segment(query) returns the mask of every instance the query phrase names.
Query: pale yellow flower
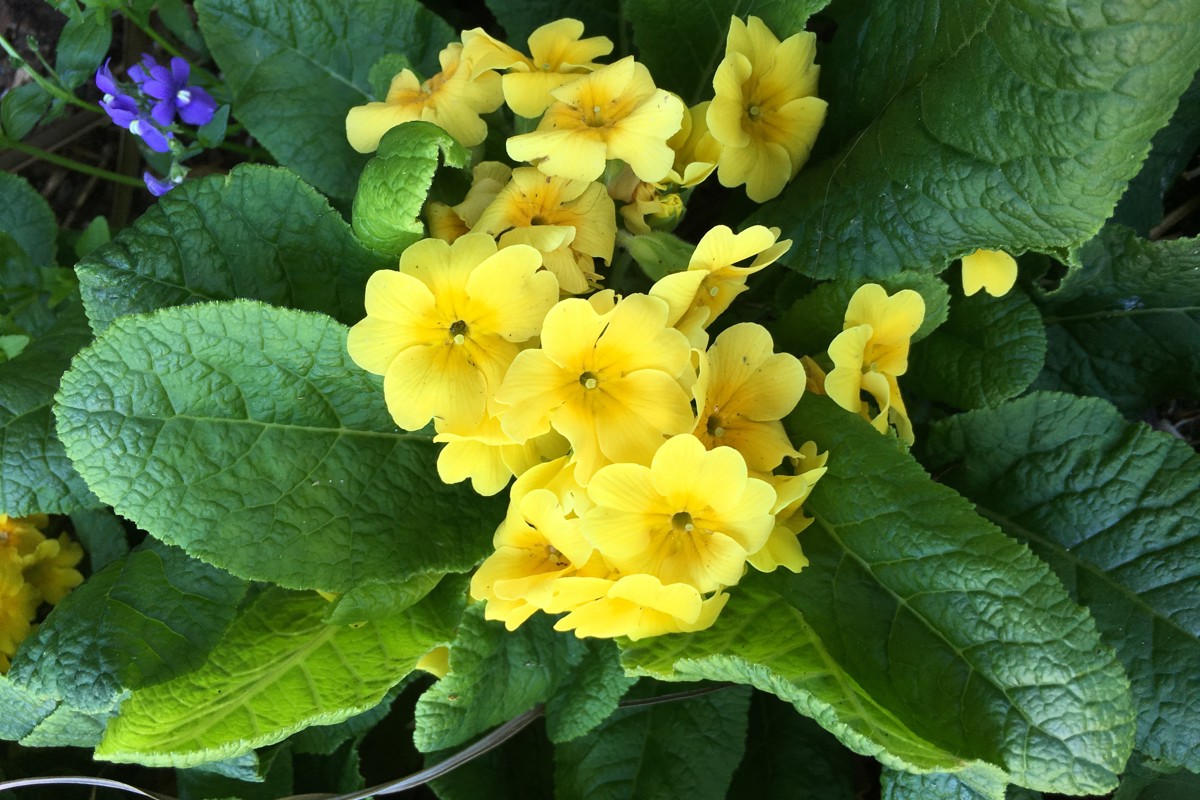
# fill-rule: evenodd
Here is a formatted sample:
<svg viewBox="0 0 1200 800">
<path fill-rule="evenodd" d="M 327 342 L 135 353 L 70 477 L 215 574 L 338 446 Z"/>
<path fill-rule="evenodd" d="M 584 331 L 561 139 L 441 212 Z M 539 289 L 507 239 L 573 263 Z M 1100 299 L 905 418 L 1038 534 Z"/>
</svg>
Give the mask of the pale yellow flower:
<svg viewBox="0 0 1200 800">
<path fill-rule="evenodd" d="M 51 605 L 56 605 L 74 588 L 82 583 L 84 577 L 75 567 L 82 561 L 84 554 L 82 547 L 63 533 L 56 539 L 46 539 L 39 543 L 33 553 L 25 559 L 26 565 L 24 572 L 25 580 L 33 586 L 42 600 Z"/>
<path fill-rule="evenodd" d="M 452 426 L 475 426 L 484 418 L 491 397 L 522 345 L 539 334 L 543 318 L 558 297 L 557 280 L 542 269 L 540 254 L 531 247 L 512 247 L 497 251 L 497 245 L 487 234 L 467 234 L 451 244 L 435 239 L 421 240 L 402 253 L 398 270 L 377 271 L 368 281 L 365 301 L 367 316 L 350 330 L 347 346 L 352 359 L 365 370 L 384 376 L 384 392 L 388 407 L 399 428 L 419 430 L 436 416 Z"/>
<path fill-rule="evenodd" d="M 464 57 L 473 60 L 476 72 L 484 69 L 509 70 L 502 78 L 503 93 L 506 102 L 517 115 L 528 118 L 539 117 L 554 100 L 551 92 L 600 66 L 593 59 L 610 54 L 614 44 L 605 36 L 582 39 L 584 24 L 576 19 L 563 18 L 541 26 L 527 38 L 531 56 L 526 56 L 508 45 L 493 38 L 481 29 L 463 31 Z"/>
<path fill-rule="evenodd" d="M 479 115 L 493 111 L 503 103 L 500 75 L 490 70 L 473 76 L 471 63 L 462 59 L 462 44 L 452 43 L 439 53 L 441 71 L 422 83 L 411 70 L 406 69 L 394 77 L 385 100 L 351 108 L 346 119 L 347 139 L 352 147 L 360 153 L 374 152 L 384 134 L 392 128 L 409 121 L 422 120 L 439 126 L 460 143 L 469 147 L 479 144 L 487 137 L 487 125 Z"/>
<path fill-rule="evenodd" d="M 718 593 L 706 599 L 692 586 L 685 584 L 665 585 L 654 575 L 636 574 L 613 579 L 603 578 L 569 577 L 556 581 L 553 598 L 546 610 L 551 613 L 570 612 L 555 624 L 555 630 L 574 631 L 578 638 L 592 637 L 609 638 L 624 636 L 634 640 L 671 633 L 694 632 L 711 626 L 728 600 L 728 594 Z"/>
<path fill-rule="evenodd" d="M 682 128 L 667 142 L 675 154 L 672 168 L 668 175 L 667 181 L 682 187 L 695 187 L 716 170 L 722 151 L 722 146 L 708 129 L 707 116 L 710 100 L 688 108 L 682 120 Z"/>
<path fill-rule="evenodd" d="M 569 445 L 564 438 L 552 431 L 524 442 L 515 440 L 503 432 L 498 417 L 488 414 L 475 426 L 456 426 L 435 418 L 436 442 L 445 444 L 438 456 L 437 467 L 439 476 L 444 483 L 453 484 L 470 478 L 475 493 L 485 496 L 495 495 L 505 487 L 514 475 L 519 476 L 530 468 L 543 462 L 553 460 L 567 453 Z"/>
<path fill-rule="evenodd" d="M 599 278 L 594 269 L 594 258 L 600 258 L 607 265 L 612 259 L 616 233 L 614 204 L 602 185 L 548 176 L 531 167 L 513 170 L 511 179 L 480 214 L 473 228 L 499 238 L 501 246 L 519 243 L 533 246 L 542 252 L 545 266 L 558 278 L 561 291 L 571 294 L 587 292 Z"/>
<path fill-rule="evenodd" d="M 732 17 L 724 56 L 712 81 L 715 94 L 707 113 L 708 128 L 722 147 L 717 176 L 722 186 L 733 187 L 745 184 L 749 198 L 762 203 L 778 195 L 807 159 L 825 116 L 827 103 L 816 96 L 819 68 L 815 64 L 815 35 L 809 32 L 797 33 L 781 43 L 759 18 L 750 16 L 747 23 Z"/>
<path fill-rule="evenodd" d="M 761 550 L 750 555 L 748 562 L 756 569 L 763 572 L 771 572 L 781 566 L 793 572 L 800 572 L 808 563 L 797 536 L 814 521 L 798 512 L 821 476 L 825 475 L 828 453 L 819 453 L 815 443 L 810 441 L 800 446 L 797 455 L 787 458 L 794 474 L 788 475 L 771 475 L 766 477 L 776 490 L 777 500 L 772 509 L 776 516 L 776 524 L 767 542 Z"/>
<path fill-rule="evenodd" d="M 451 242 L 467 232 L 475 225 L 483 211 L 509 182 L 513 170 L 502 162 L 485 161 L 473 167 L 473 182 L 462 202 L 452 207 L 440 202 L 432 201 L 427 204 L 424 212 L 431 237 Z"/>
<path fill-rule="evenodd" d="M 684 335 L 666 326 L 667 307 L 662 301 L 643 295 L 630 295 L 606 313 L 598 313 L 587 300 L 574 298 L 561 301 L 545 316 L 540 349 L 525 350 L 516 357 L 495 397 L 507 407 L 500 418 L 507 434 L 521 441 L 555 428 L 572 443 L 577 479 L 585 485 L 600 466 L 610 462 L 630 461 L 647 463 L 665 436 L 690 431 L 695 423 L 689 397 L 677 380 L 691 367 L 690 348 Z"/>
<path fill-rule="evenodd" d="M 655 87 L 647 68 L 627 57 L 566 84 L 552 92 L 556 102 L 549 107 L 535 132 L 510 137 L 507 143 L 508 155 L 516 160 L 534 163 L 545 174 L 589 182 L 601 177 L 607 160 L 620 159 L 628 164 L 642 181 L 660 181 L 668 175 L 675 156 L 666 141 L 680 129 L 685 106 L 677 96 Z"/>
<path fill-rule="evenodd" d="M 425 671 L 440 679 L 450 672 L 450 649 L 445 644 L 434 648 L 419 658 L 413 668 Z"/>
<path fill-rule="evenodd" d="M 982 288 L 992 297 L 1001 297 L 1011 290 L 1016 281 L 1018 274 L 1017 263 L 1011 255 L 1002 251 L 980 249 L 962 258 L 962 278 L 964 294 L 971 297 Z"/>
</svg>

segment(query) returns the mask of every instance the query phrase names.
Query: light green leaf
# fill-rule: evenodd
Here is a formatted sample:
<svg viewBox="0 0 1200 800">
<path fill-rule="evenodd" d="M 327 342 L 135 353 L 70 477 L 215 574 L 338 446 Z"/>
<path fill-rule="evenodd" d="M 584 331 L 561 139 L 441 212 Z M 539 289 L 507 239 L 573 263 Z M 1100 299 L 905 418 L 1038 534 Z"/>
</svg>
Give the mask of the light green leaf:
<svg viewBox="0 0 1200 800">
<path fill-rule="evenodd" d="M 34 513 L 66 513 L 100 505 L 70 462 L 55 432 L 51 411 L 52 400 L 62 375 L 77 352 L 90 341 L 91 335 L 77 299 L 63 307 L 50 330 L 34 340 L 13 360 L 0 363 L 0 508 L 10 515 L 22 516 Z"/>
<path fill-rule="evenodd" d="M 1115 404 L 1126 416 L 1140 416 L 1146 409 L 1168 399 L 1200 395 L 1200 238 L 1147 242 L 1121 226 L 1108 226 L 1080 251 L 1081 268 L 1070 273 L 1059 290 L 1040 301 L 1047 328 L 1048 346 L 1045 368 L 1035 387 L 1100 396 Z"/>
<path fill-rule="evenodd" d="M 278 741 L 307 726 L 336 723 L 377 706 L 388 690 L 410 672 L 422 654 L 448 640 L 463 600 L 457 593 L 439 592 L 400 616 L 359 627 L 333 626 L 321 622 L 327 602 L 317 594 L 267 590 L 240 615 L 201 668 L 165 683 L 136 691 L 124 702 L 96 751 L 96 758 L 156 766 L 185 767 L 235 756 Z"/>
<path fill-rule="evenodd" d="M 628 53 L 627 23 L 622 17 L 622 0 L 485 0 L 486 5 L 506 32 L 505 41 L 522 52 L 528 52 L 527 39 L 536 28 L 562 18 L 569 17 L 582 21 L 585 26 L 584 37 L 607 36 L 614 44 L 613 60 Z"/>
<path fill-rule="evenodd" d="M 955 295 L 951 301 L 948 321 L 912 349 L 905 384 L 924 396 L 957 408 L 976 408 L 995 405 L 1026 390 L 1042 370 L 1046 351 L 1046 332 L 1037 309 L 1018 286 L 996 299 L 982 292 L 970 297 Z"/>
<path fill-rule="evenodd" d="M 350 148 L 345 135 L 345 117 L 350 108 L 371 101 L 369 71 L 379 58 L 391 52 L 403 52 L 426 76 L 438 71 L 437 54 L 455 35 L 447 24 L 415 0 L 295 0 L 283 4 L 266 0 L 202 0 L 196 3 L 200 27 L 234 99 L 234 114 L 277 160 L 329 195 L 349 199 L 366 158 Z"/>
<path fill-rule="evenodd" d="M 749 14 L 761 18 L 780 41 L 803 30 L 808 17 L 828 4 L 829 0 L 707 0 L 689 6 L 686 11 L 670 0 L 625 0 L 623 11 L 633 25 L 634 39 L 640 54 L 639 58 L 648 67 L 658 87 L 678 93 L 689 106 L 713 97 L 712 78 L 725 53 L 726 38 L 732 16 L 746 18 Z"/>
<path fill-rule="evenodd" d="M 556 746 L 556 797 L 560 800 L 614 800 L 637 797 L 686 800 L 718 800 L 724 798 L 734 771 L 742 757 L 745 741 L 750 692 L 743 687 L 732 687 L 689 699 L 620 709 L 587 736 Z M 630 693 L 641 700 L 672 691 L 645 681 Z"/>
<path fill-rule="evenodd" d="M 14 141 L 22 140 L 37 124 L 50 108 L 52 97 L 37 84 L 32 82 L 9 89 L 0 100 L 0 126 L 5 136 Z"/>
<path fill-rule="evenodd" d="M 440 128 L 428 122 L 414 121 L 405 123 L 387 132 L 381 140 L 376 154 L 362 172 L 353 206 L 353 229 L 363 243 L 377 251 L 396 256 L 409 246 L 425 236 L 425 227 L 420 218 L 420 212 L 439 164 L 439 151 L 446 166 L 466 167 L 471 156 L 456 140 Z"/>
<path fill-rule="evenodd" d="M 60 434 L 73 461 L 98 496 L 144 530 L 242 578 L 340 592 L 368 582 L 399 582 L 424 572 L 468 570 L 489 551 L 494 526 L 504 513 L 499 500 L 478 498 L 465 487 L 444 485 L 437 479 L 435 446 L 427 434 L 399 432 L 386 411 L 379 380 L 354 366 L 345 351 L 346 329 L 327 317 L 245 301 L 169 308 L 152 315 L 118 319 L 75 362 L 63 379 L 56 407 Z"/>
<path fill-rule="evenodd" d="M 1192 710 L 1200 703 L 1200 538 L 1195 522 L 1200 518 L 1200 457 L 1183 442 L 1140 425 L 1126 424 L 1112 407 L 1102 401 L 1039 392 L 995 409 L 956 416 L 935 425 L 927 443 L 927 466 L 977 504 L 978 511 L 1027 544 L 1055 570 L 1077 601 L 1089 607 L 1106 642 L 1114 646 L 1130 677 L 1138 714 L 1137 743 L 1139 751 L 1167 763 L 1200 771 L 1200 721 Z"/>
<path fill-rule="evenodd" d="M 364 317 L 364 286 L 371 273 L 392 263 L 360 246 L 349 227 L 325 199 L 288 170 L 248 164 L 234 169 L 230 174 L 187 182 L 169 193 L 112 242 L 93 253 L 77 267 L 83 297 L 94 331 L 102 331 L 121 315 L 153 311 L 163 307 L 210 300 L 252 299 L 327 314 L 348 325 Z"/>
<path fill-rule="evenodd" d="M 663 231 L 651 231 L 646 234 L 630 236 L 621 243 L 647 276 L 653 281 L 658 281 L 670 273 L 686 270 L 696 246 L 686 242 L 673 234 Z"/>
<path fill-rule="evenodd" d="M 79 235 L 74 244 L 74 251 L 78 259 L 85 258 L 92 252 L 101 246 L 110 242 L 112 238 L 107 218 L 98 214 Z"/>
<path fill-rule="evenodd" d="M 881 776 L 881 800 L 1005 800 L 1005 789 L 1003 783 L 992 787 L 987 791 L 982 791 L 965 784 L 954 775 L 941 773 L 925 774 L 914 774 L 885 768 Z"/>
<path fill-rule="evenodd" d="M 82 712 L 96 713 L 112 707 L 120 693 L 162 682 L 200 666 L 232 620 L 247 587 L 243 581 L 186 556 L 182 551 L 148 540 L 137 551 L 97 573 L 63 599 L 18 652 L 9 675 L 12 681 L 35 694 L 56 697 Z"/>
<path fill-rule="evenodd" d="M 91 574 L 98 572 L 110 563 L 128 554 L 130 549 L 126 536 L 126 531 L 120 519 L 107 508 L 75 511 L 70 516 L 75 536 L 82 545 L 87 554 Z"/>
<path fill-rule="evenodd" d="M 950 261 L 981 247 L 1019 254 L 1029 250 L 1049 252 L 1081 245 L 1099 230 L 1148 150 L 1151 136 L 1166 123 L 1200 63 L 1200 4 L 1195 0 L 1139 0 L 1111 6 L 976 0 L 948 4 L 935 0 L 858 0 L 835 6 L 836 36 L 820 60 L 831 120 L 818 141 L 821 152 L 786 190 L 752 217 L 753 222 L 778 226 L 806 258 L 792 264 L 813 278 L 883 276 L 908 268 L 940 272 Z"/>
<path fill-rule="evenodd" d="M 0 196 L 6 200 L 0 204 L 0 233 L 7 233 L 24 252 L 34 266 L 49 266 L 55 263 L 55 244 L 58 232 L 56 219 L 48 204 L 34 188 L 21 176 L 0 171 Z"/>
<path fill-rule="evenodd" d="M 28 734 L 19 741 L 21 745 L 27 747 L 76 747 L 93 748 L 101 739 L 107 725 L 117 710 L 115 703 L 108 708 L 92 713 L 80 711 L 65 704 L 60 704 Z"/>
<path fill-rule="evenodd" d="M 90 79 L 108 51 L 112 40 L 111 12 L 106 9 L 98 9 L 69 17 L 56 44 L 56 72 L 67 89 L 77 89 Z"/>
<path fill-rule="evenodd" d="M 809 566 L 798 575 L 749 576 L 731 591 L 730 603 L 712 628 L 686 637 L 659 637 L 626 650 L 625 666 L 663 678 L 736 680 L 776 694 L 815 719 L 853 750 L 875 756 L 887 766 L 914 772 L 952 772 L 974 785 L 1003 771 L 1011 782 L 1041 790 L 1083 794 L 1110 790 L 1132 747 L 1134 719 L 1126 677 L 1111 650 L 1102 644 L 1090 617 L 1073 602 L 1044 563 L 976 514 L 960 496 L 932 481 L 922 467 L 856 416 L 846 413 L 821 396 L 806 396 L 786 423 L 793 442 L 811 439 L 829 453 L 828 470 L 805 505 L 815 521 L 802 535 Z"/>
<path fill-rule="evenodd" d="M 387 716 L 397 696 L 409 682 L 410 676 L 390 689 L 381 702 L 374 707 L 338 723 L 331 725 L 312 726 L 296 733 L 288 740 L 293 750 L 298 753 L 318 755 L 331 755 L 350 739 L 359 739 Z"/>
<path fill-rule="evenodd" d="M 0 674 L 0 740 L 18 740 L 27 735 L 54 710 L 56 704 L 53 699 L 35 696 L 22 687 L 14 685 L 6 674 Z"/>
<path fill-rule="evenodd" d="M 854 755 L 814 721 L 801 715 L 792 707 L 769 694 L 754 692 L 751 701 L 746 752 L 733 778 L 729 797 L 753 797 L 757 800 L 855 800 Z"/>
<path fill-rule="evenodd" d="M 326 621 L 332 624 L 353 624 L 385 617 L 402 612 L 426 596 L 444 577 L 442 573 L 433 572 L 415 575 L 407 581 L 396 583 L 366 583 L 352 587 L 338 597 L 331 606 Z"/>
</svg>

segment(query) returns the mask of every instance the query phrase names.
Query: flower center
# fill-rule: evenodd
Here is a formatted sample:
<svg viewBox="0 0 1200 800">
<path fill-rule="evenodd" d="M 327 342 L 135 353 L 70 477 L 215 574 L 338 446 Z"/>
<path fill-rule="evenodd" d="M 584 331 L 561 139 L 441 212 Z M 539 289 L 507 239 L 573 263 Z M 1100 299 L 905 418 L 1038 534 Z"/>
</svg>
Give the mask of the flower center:
<svg viewBox="0 0 1200 800">
<path fill-rule="evenodd" d="M 714 413 L 708 418 L 707 425 L 707 431 L 709 435 L 718 438 L 723 437 L 726 432 L 721 418 Z"/>
<path fill-rule="evenodd" d="M 748 107 L 747 112 L 749 116 L 752 121 L 757 121 L 761 114 L 761 109 L 759 105 L 755 104 Z"/>
<path fill-rule="evenodd" d="M 454 344 L 460 345 L 464 344 L 466 336 L 469 330 L 467 324 L 461 319 L 456 321 L 450 326 L 449 331 L 450 336 Z"/>
<path fill-rule="evenodd" d="M 105 93 L 101 101 L 106 104 L 111 104 L 115 98 L 111 93 Z"/>
<path fill-rule="evenodd" d="M 601 115 L 601 107 L 598 105 L 594 105 L 591 110 L 591 116 L 585 116 L 584 121 L 588 127 L 603 127 L 606 124 Z"/>
<path fill-rule="evenodd" d="M 587 389 L 592 390 L 596 389 L 598 385 L 598 379 L 592 372 L 588 371 L 581 374 L 578 381 Z"/>
<path fill-rule="evenodd" d="M 191 102 L 192 97 L 191 93 L 186 89 L 182 89 L 177 92 L 176 96 L 177 104 L 185 106 Z"/>
<path fill-rule="evenodd" d="M 672 526 L 674 530 L 689 533 L 693 531 L 695 527 L 690 513 L 683 511 L 675 513 L 672 517 Z"/>
<path fill-rule="evenodd" d="M 135 136 L 141 136 L 141 121 L 135 118 L 130 124 L 128 130 Z"/>
</svg>

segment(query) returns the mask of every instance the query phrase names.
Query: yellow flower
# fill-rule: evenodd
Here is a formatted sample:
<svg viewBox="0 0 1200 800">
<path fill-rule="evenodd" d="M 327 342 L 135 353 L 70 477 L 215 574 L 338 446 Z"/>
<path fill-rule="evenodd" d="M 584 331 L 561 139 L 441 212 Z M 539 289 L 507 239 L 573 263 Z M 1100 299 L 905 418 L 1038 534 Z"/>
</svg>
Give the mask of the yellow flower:
<svg viewBox="0 0 1200 800">
<path fill-rule="evenodd" d="M 439 53 L 441 71 L 422 83 L 411 70 L 406 69 L 394 77 L 385 100 L 351 108 L 346 119 L 347 140 L 360 154 L 376 151 L 380 140 L 387 131 L 405 122 L 421 120 L 437 125 L 462 144 L 469 147 L 479 144 L 487 137 L 487 126 L 479 114 L 493 111 L 503 103 L 500 76 L 489 70 L 473 76 L 471 63 L 462 59 L 463 45 L 453 42 Z"/>
<path fill-rule="evenodd" d="M 866 284 L 856 291 L 848 306 L 843 331 L 830 343 L 828 354 L 835 367 L 825 378 L 825 392 L 839 405 L 868 419 L 878 431 L 885 432 L 890 421 L 896 425 L 901 439 L 909 444 L 913 443 L 913 431 L 895 379 L 907 371 L 907 361 L 911 337 L 920 326 L 924 316 L 924 302 L 920 294 L 911 290 L 903 290 L 890 297 L 879 284 Z M 867 392 L 875 401 L 880 411 L 872 417 L 868 404 L 861 399 L 862 392 Z"/>
<path fill-rule="evenodd" d="M 0 553 L 0 673 L 7 672 L 11 658 L 20 644 L 31 633 L 31 623 L 35 616 L 40 600 L 34 588 L 24 580 L 19 561 L 13 558 L 4 557 Z"/>
<path fill-rule="evenodd" d="M 770 475 L 769 479 L 778 497 L 772 509 L 776 516 L 776 524 L 767 542 L 761 550 L 750 555 L 748 561 L 756 569 L 763 572 L 771 572 L 781 566 L 793 572 L 800 572 L 808 563 L 797 537 L 813 520 L 798 513 L 802 505 L 819 479 L 826 471 L 825 465 L 829 453 L 818 454 L 816 444 L 810 441 L 803 444 L 796 455 L 788 458 L 793 470 L 793 475 Z"/>
<path fill-rule="evenodd" d="M 558 297 L 558 285 L 552 274 L 540 270 L 541 258 L 536 249 L 517 246 L 497 251 L 496 243 L 485 234 L 467 234 L 451 244 L 435 239 L 422 240 L 402 252 L 398 271 L 377 271 L 368 281 L 365 301 L 367 316 L 350 330 L 347 346 L 352 359 L 365 370 L 384 376 L 385 400 L 397 425 L 407 430 L 420 430 L 435 416 L 452 426 L 475 426 L 483 419 L 491 396 L 523 344 L 539 334 L 543 318 Z"/>
<path fill-rule="evenodd" d="M 539 117 L 554 100 L 552 91 L 599 67 L 593 60 L 612 52 L 613 43 L 605 36 L 582 39 L 584 24 L 576 19 L 563 18 L 539 27 L 527 38 L 532 57 L 528 57 L 508 45 L 497 40 L 478 28 L 463 32 L 464 57 L 474 61 L 476 73 L 483 69 L 510 70 L 502 77 L 504 100 L 517 115 L 528 118 Z"/>
<path fill-rule="evenodd" d="M 83 549 L 63 533 L 56 539 L 47 539 L 42 532 L 50 520 L 43 513 L 18 518 L 0 513 L 0 673 L 7 672 L 11 658 L 22 641 L 30 634 L 38 607 L 43 602 L 55 605 L 73 588 L 82 582 L 83 576 L 74 568 L 83 558 Z"/>
<path fill-rule="evenodd" d="M 603 185 L 547 176 L 531 166 L 513 170 L 511 179 L 479 216 L 473 229 L 500 237 L 500 247 L 521 243 L 533 246 L 543 253 L 544 265 L 558 278 L 561 291 L 571 294 L 585 293 L 599 277 L 594 270 L 594 258 L 601 258 L 606 264 L 611 263 L 616 234 L 615 208 Z"/>
<path fill-rule="evenodd" d="M 816 96 L 819 68 L 814 64 L 816 35 L 805 31 L 780 42 L 759 18 L 751 16 L 747 23 L 732 17 L 725 53 L 712 82 L 715 94 L 707 114 L 708 128 L 723 147 L 718 168 L 718 179 L 723 186 L 732 187 L 745 184 L 749 198 L 761 203 L 778 195 L 807 159 L 825 116 L 827 103 Z"/>
<path fill-rule="evenodd" d="M 587 300 L 574 298 L 561 301 L 545 316 L 540 349 L 525 350 L 516 357 L 495 397 L 507 407 L 501 417 L 505 432 L 519 441 L 541 434 L 553 427 L 571 442 L 576 464 L 576 478 L 585 485 L 600 466 L 613 461 L 648 461 L 664 437 L 691 430 L 695 424 L 689 396 L 677 381 L 690 366 L 690 349 L 685 336 L 666 326 L 667 307 L 662 301 L 643 295 L 632 295 L 619 302 L 610 312 L 600 314 Z"/>
<path fill-rule="evenodd" d="M 518 161 L 534 162 L 544 174 L 591 182 L 604 172 L 606 160 L 619 159 L 627 163 L 642 181 L 659 181 L 668 176 L 675 155 L 666 141 L 680 129 L 685 106 L 677 96 L 657 88 L 645 66 L 627 57 L 566 84 L 551 93 L 557 102 L 548 108 L 537 129 L 533 132 L 512 137 L 507 142 L 508 155 Z"/>
<path fill-rule="evenodd" d="M 84 553 L 81 546 L 63 533 L 56 539 L 47 539 L 39 542 L 33 554 L 26 559 L 25 580 L 35 588 L 42 601 L 54 606 L 74 588 L 83 582 L 83 576 L 75 567 L 82 561 Z"/>
<path fill-rule="evenodd" d="M 424 655 L 420 657 L 414 667 L 427 672 L 440 679 L 450 672 L 450 649 L 445 644 L 434 648 Z"/>
<path fill-rule="evenodd" d="M 728 600 L 728 594 L 718 593 L 705 600 L 693 586 L 685 584 L 665 585 L 654 575 L 634 574 L 615 579 L 579 577 L 563 578 L 555 583 L 553 599 L 546 610 L 550 613 L 570 612 L 554 625 L 557 631 L 573 630 L 578 638 L 592 637 L 611 638 L 624 635 L 633 640 L 671 633 L 698 631 L 711 626 Z"/>
<path fill-rule="evenodd" d="M 446 445 L 439 454 L 437 465 L 439 476 L 444 483 L 453 484 L 470 478 L 474 492 L 484 496 L 493 496 L 503 489 L 514 475 L 518 476 L 537 464 L 555 459 L 567 453 L 570 445 L 561 436 L 552 431 L 524 442 L 516 441 L 503 432 L 498 418 L 487 414 L 477 426 L 457 426 L 435 419 L 435 441 Z"/>
<path fill-rule="evenodd" d="M 1010 255 L 1002 251 L 979 249 L 962 258 L 962 279 L 965 296 L 975 295 L 981 288 L 994 297 L 1001 297 L 1011 290 L 1016 281 L 1018 273 L 1016 260 Z"/>
<path fill-rule="evenodd" d="M 693 434 L 709 449 L 721 446 L 731 446 L 742 455 L 751 471 L 769 473 L 787 456 L 796 454 L 780 421 L 795 407 L 804 392 L 806 378 L 804 370 L 798 359 L 788 353 L 774 353 L 772 337 L 761 325 L 742 323 L 733 326 L 720 334 L 708 352 L 700 354 L 699 378 L 695 388 L 696 404 L 700 414 Z"/>
<path fill-rule="evenodd" d="M 579 532 L 581 521 L 576 518 L 568 519 L 555 494 L 547 489 L 535 489 L 525 494 L 511 505 L 519 507 L 519 513 L 509 513 L 496 532 L 493 543 L 496 549 L 477 570 L 471 581 L 471 593 L 474 598 L 487 601 L 485 618 L 504 621 L 507 628 L 513 630 L 550 602 L 555 581 L 586 565 L 592 554 L 592 548 Z"/>
<path fill-rule="evenodd" d="M 691 257 L 687 271 L 669 274 L 655 283 L 649 293 L 664 300 L 670 308 L 669 323 L 685 333 L 694 346 L 702 350 L 707 339 L 705 331 L 717 316 L 727 310 L 735 297 L 745 291 L 748 276 L 761 270 L 781 257 L 791 245 L 791 240 L 777 241 L 779 229 L 755 225 L 735 235 L 728 226 L 720 225 L 712 229 L 701 239 Z M 748 266 L 736 266 L 741 262 L 754 259 Z"/>
<path fill-rule="evenodd" d="M 436 201 L 430 201 L 424 209 L 430 236 L 450 242 L 469 231 L 475 225 L 483 211 L 495 198 L 510 180 L 513 170 L 502 162 L 485 161 L 473 167 L 473 182 L 462 202 L 452 207 Z"/>
<path fill-rule="evenodd" d="M 649 467 L 631 463 L 612 464 L 598 470 L 588 485 L 588 494 L 595 506 L 585 516 L 583 533 L 605 560 L 623 574 L 643 573 L 655 576 L 666 584 L 685 583 L 705 594 L 740 581 L 748 555 L 761 549 L 775 524 L 771 509 L 777 497 L 768 483 L 749 477 L 745 461 L 737 451 L 723 446 L 710 451 L 692 435 L 673 436 L 657 450 Z"/>
<path fill-rule="evenodd" d="M 723 147 L 708 130 L 707 115 L 711 102 L 706 101 L 688 109 L 682 120 L 682 128 L 667 142 L 676 155 L 667 180 L 682 187 L 694 187 L 709 176 L 717 167 Z"/>
</svg>

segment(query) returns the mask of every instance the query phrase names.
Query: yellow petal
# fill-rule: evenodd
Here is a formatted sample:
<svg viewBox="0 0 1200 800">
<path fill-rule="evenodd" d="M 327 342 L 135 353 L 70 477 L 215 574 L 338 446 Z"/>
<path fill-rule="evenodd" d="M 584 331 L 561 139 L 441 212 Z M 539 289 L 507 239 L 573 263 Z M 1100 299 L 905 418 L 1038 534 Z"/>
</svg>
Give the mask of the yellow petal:
<svg viewBox="0 0 1200 800">
<path fill-rule="evenodd" d="M 1005 295 L 1015 283 L 1018 273 L 1016 261 L 1013 257 L 1002 251 L 980 249 L 962 259 L 962 280 L 965 295 L 970 296 L 976 293 L 982 288 L 991 296 L 998 297 Z"/>
</svg>

